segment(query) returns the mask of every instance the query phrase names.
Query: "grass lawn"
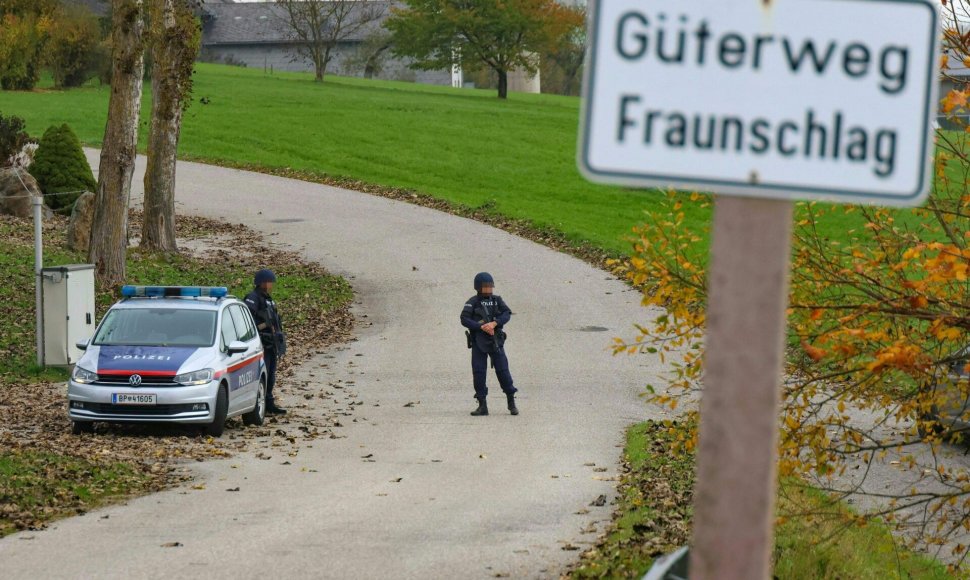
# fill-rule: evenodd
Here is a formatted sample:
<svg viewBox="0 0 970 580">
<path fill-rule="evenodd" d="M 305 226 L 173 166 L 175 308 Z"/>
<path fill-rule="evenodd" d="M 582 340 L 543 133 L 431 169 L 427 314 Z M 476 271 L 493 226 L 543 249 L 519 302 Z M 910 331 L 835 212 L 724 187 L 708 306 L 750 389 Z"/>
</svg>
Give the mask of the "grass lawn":
<svg viewBox="0 0 970 580">
<path fill-rule="evenodd" d="M 633 427 L 628 431 L 625 456 L 630 471 L 622 479 L 615 519 L 605 538 L 595 548 L 584 554 L 580 564 L 569 575 L 573 578 L 640 578 L 656 558 L 689 543 L 694 477 L 694 456 L 671 453 L 670 448 L 675 438 L 660 423 L 646 422 Z M 888 528 L 874 520 L 864 527 L 850 526 L 835 535 L 843 520 L 827 518 L 791 518 L 776 526 L 776 542 L 773 556 L 775 577 L 783 580 L 818 579 L 822 580 L 853 579 L 917 578 L 931 580 L 954 578 L 943 565 L 926 556 L 910 552 L 895 544 Z M 779 498 L 779 513 L 833 512 L 832 502 L 821 492 L 789 484 Z M 836 509 L 848 514 L 847 508 L 836 505 Z"/>
<path fill-rule="evenodd" d="M 332 77 L 318 85 L 309 74 L 287 73 L 267 74 L 260 70 L 199 63 L 197 67 L 193 103 L 186 113 L 180 152 L 184 158 L 293 170 L 355 179 L 374 184 L 408 188 L 474 208 L 485 207 L 503 216 L 528 220 L 538 226 L 555 228 L 574 241 L 585 241 L 612 252 L 627 252 L 626 238 L 632 226 L 644 220 L 644 210 L 656 208 L 662 197 L 654 191 L 636 191 L 590 184 L 578 174 L 575 157 L 580 100 L 569 96 L 512 94 L 506 103 L 495 98 L 494 91 L 457 89 L 403 83 Z M 40 136 L 50 124 L 69 123 L 85 144 L 98 145 L 103 137 L 109 89 L 94 85 L 69 91 L 0 92 L 0 113 L 24 117 L 31 135 Z M 825 228 L 837 237 L 862 222 L 856 215 L 830 219 Z M 687 205 L 687 225 L 698 230 L 709 220 L 709 210 Z M 150 91 L 145 92 L 141 141 L 144 146 L 148 127 Z"/>
</svg>

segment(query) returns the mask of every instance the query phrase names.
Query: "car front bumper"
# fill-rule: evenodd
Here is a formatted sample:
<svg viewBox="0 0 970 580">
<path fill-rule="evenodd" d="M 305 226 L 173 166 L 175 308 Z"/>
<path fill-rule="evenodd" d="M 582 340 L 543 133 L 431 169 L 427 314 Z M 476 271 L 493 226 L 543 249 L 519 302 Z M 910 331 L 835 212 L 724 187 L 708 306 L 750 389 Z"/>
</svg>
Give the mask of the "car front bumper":
<svg viewBox="0 0 970 580">
<path fill-rule="evenodd" d="M 205 424 L 213 422 L 219 382 L 213 381 L 205 385 L 189 386 L 144 386 L 137 388 L 127 388 L 113 385 L 83 384 L 70 380 L 68 384 L 68 416 L 73 421 L 96 421 L 122 423 L 194 423 Z M 111 402 L 113 393 L 156 394 L 156 405 L 116 405 Z"/>
</svg>

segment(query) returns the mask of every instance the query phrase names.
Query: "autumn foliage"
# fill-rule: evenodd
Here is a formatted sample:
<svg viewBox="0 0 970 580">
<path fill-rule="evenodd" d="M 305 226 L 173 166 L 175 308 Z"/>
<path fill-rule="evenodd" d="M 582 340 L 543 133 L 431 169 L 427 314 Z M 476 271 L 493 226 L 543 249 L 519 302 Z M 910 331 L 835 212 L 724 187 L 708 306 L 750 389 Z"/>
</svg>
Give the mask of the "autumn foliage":
<svg viewBox="0 0 970 580">
<path fill-rule="evenodd" d="M 832 492 L 834 498 L 865 496 L 868 517 L 879 516 L 896 527 L 899 537 L 943 556 L 956 568 L 968 557 L 967 534 L 970 529 L 970 473 L 963 462 L 946 459 L 954 449 L 963 454 L 970 438 L 953 431 L 953 418 L 938 412 L 970 401 L 970 198 L 970 127 L 966 122 L 970 87 L 958 79 L 940 102 L 951 123 L 936 132 L 937 154 L 934 192 L 925 207 L 908 210 L 806 203 L 797 205 L 788 318 L 788 361 L 783 390 L 782 431 L 779 474 Z M 695 214 L 709 207 L 709 196 L 670 194 L 664 207 L 651 213 L 645 224 L 635 229 L 631 259 L 613 264 L 618 273 L 643 290 L 643 303 L 652 313 L 649 323 L 638 325 L 634 337 L 616 340 L 615 353 L 655 353 L 674 365 L 669 384 L 649 387 L 651 402 L 691 413 L 702 386 L 708 232 L 687 227 L 685 207 Z M 965 8 L 944 3 L 952 27 L 944 33 L 948 57 L 970 64 L 970 32 Z M 867 515 L 841 515 L 850 524 L 865 524 Z M 884 486 L 867 483 L 877 473 L 886 474 Z M 688 438 L 681 447 L 691 449 L 696 441 Z M 959 419 L 970 422 L 970 410 Z"/>
</svg>

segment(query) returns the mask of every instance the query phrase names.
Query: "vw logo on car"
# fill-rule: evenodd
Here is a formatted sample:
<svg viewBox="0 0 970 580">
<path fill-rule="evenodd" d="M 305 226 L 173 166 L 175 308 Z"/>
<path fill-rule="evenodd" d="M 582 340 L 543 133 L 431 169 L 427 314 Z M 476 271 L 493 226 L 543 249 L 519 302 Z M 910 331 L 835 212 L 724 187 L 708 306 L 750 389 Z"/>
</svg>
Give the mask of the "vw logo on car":
<svg viewBox="0 0 970 580">
<path fill-rule="evenodd" d="M 129 384 L 136 387 L 141 385 L 142 383 L 142 379 L 141 375 L 137 374 L 132 374 L 129 378 Z"/>
</svg>

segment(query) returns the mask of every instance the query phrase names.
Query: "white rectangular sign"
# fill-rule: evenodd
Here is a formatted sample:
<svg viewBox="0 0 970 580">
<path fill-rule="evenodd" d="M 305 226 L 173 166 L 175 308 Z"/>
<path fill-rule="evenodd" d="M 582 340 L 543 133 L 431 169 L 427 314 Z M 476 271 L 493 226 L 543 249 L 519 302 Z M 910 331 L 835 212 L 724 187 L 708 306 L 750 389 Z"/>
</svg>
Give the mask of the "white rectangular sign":
<svg viewBox="0 0 970 580">
<path fill-rule="evenodd" d="M 935 0 L 597 0 L 591 4 L 590 39 L 579 146 L 579 169 L 592 181 L 638 186 L 668 187 L 756 197 L 919 205 L 930 191 L 933 152 L 932 123 L 937 106 L 940 23 Z"/>
</svg>

